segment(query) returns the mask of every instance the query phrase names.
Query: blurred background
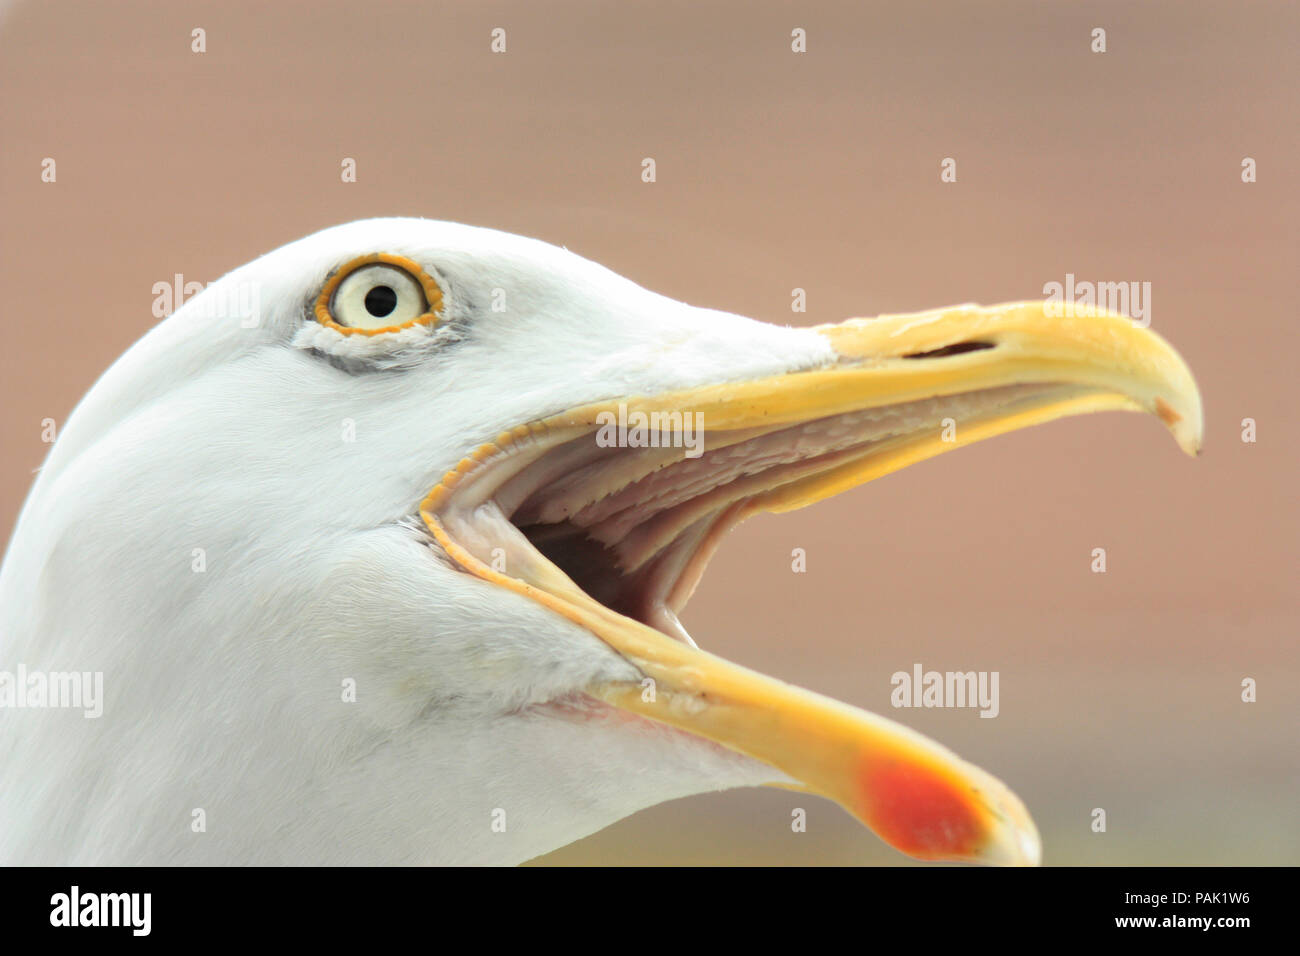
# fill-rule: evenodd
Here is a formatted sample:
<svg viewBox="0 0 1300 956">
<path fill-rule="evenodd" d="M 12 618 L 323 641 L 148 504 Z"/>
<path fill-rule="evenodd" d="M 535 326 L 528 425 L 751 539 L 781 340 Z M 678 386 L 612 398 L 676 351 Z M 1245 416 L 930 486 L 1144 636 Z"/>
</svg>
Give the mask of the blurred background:
<svg viewBox="0 0 1300 956">
<path fill-rule="evenodd" d="M 1035 814 L 1049 864 L 1300 863 L 1300 655 L 1297 651 L 1297 310 L 1300 7 L 1286 3 L 950 3 L 420 2 L 38 2 L 11 3 L 0 12 L 0 403 L 0 530 L 7 536 L 44 452 L 41 419 L 63 420 L 96 377 L 151 325 L 155 282 L 208 281 L 274 247 L 332 223 L 380 215 L 426 216 L 491 226 L 560 243 L 670 297 L 782 323 L 805 324 L 951 304 L 1042 297 L 1045 282 L 1078 280 L 1151 282 L 1151 326 L 1176 345 L 1197 375 L 1207 409 L 1207 446 L 1196 462 L 1183 456 L 1155 419 L 1117 414 L 1066 420 L 937 458 L 797 514 L 759 518 L 737 530 L 715 560 L 683 620 L 705 649 L 912 725 L 1008 782 Z M 776 789 L 703 795 L 650 809 L 540 861 L 552 863 L 905 864 L 832 803 Z M 999 671 L 1002 713 L 990 721 L 973 710 L 891 710 L 890 675 L 920 662 L 926 669 Z M 808 810 L 807 833 L 791 832 L 791 809 Z M 956 159 L 957 182 L 939 181 L 943 158 Z M 806 289 L 807 313 L 791 313 L 793 288 Z M 1258 702 L 1240 701 L 1245 677 L 1258 681 Z M 343 158 L 356 159 L 357 182 L 340 182 Z M 1090 571 L 1095 547 L 1107 549 L 1107 573 Z M 806 549 L 807 573 L 791 573 L 794 547 Z M 1092 809 L 1107 810 L 1107 832 L 1091 832 Z M 657 182 L 641 182 L 644 157 L 656 159 Z M 807 53 L 791 52 L 793 29 L 806 30 Z M 505 29 L 506 53 L 491 52 L 492 29 Z M 1244 158 L 1256 160 L 1258 182 L 1242 183 Z M 41 182 L 44 158 L 56 160 L 57 182 Z M 1256 421 L 1257 442 L 1241 441 L 1244 418 Z M 1096 27 L 1106 30 L 1106 53 L 1092 52 Z M 207 52 L 190 50 L 201 27 Z"/>
</svg>

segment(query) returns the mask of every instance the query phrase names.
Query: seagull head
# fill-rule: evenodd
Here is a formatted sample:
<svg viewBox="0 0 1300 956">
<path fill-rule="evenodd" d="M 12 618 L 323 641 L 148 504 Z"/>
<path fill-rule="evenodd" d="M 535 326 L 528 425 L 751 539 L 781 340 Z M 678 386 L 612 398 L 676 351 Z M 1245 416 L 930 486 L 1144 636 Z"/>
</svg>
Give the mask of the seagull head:
<svg viewBox="0 0 1300 956">
<path fill-rule="evenodd" d="M 1044 302 L 949 308 L 803 329 L 777 326 L 659 296 L 564 248 L 492 230 L 418 219 L 373 219 L 330 228 L 273 251 L 219 279 L 147 334 L 101 378 L 67 421 L 25 505 L 0 577 L 7 660 L 55 671 L 103 672 L 103 717 L 26 712 L 0 743 L 2 858 L 43 862 L 518 862 L 559 847 L 649 805 L 703 791 L 770 783 L 834 799 L 892 846 L 921 859 L 1035 864 L 1040 840 L 1022 802 L 999 780 L 900 724 L 738 666 L 696 645 L 678 618 L 726 531 L 757 512 L 792 510 L 965 444 L 1064 416 L 1113 409 L 1153 412 L 1188 453 L 1200 445 L 1201 399 L 1186 365 L 1160 337 L 1125 317 L 1081 308 L 1059 316 Z"/>
</svg>

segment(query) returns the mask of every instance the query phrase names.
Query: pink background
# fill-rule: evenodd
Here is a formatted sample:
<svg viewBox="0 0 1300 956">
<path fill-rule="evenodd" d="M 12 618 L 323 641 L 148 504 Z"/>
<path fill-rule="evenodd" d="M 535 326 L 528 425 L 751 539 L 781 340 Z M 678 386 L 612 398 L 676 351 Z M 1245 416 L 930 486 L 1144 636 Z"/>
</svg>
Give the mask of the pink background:
<svg viewBox="0 0 1300 956">
<path fill-rule="evenodd" d="M 271 248 L 328 224 L 388 213 L 453 219 L 537 236 L 577 251 L 669 296 L 778 322 L 811 323 L 961 302 L 1032 298 L 1063 278 L 1152 282 L 1152 325 L 1189 360 L 1205 396 L 1208 441 L 1200 461 L 1185 458 L 1153 418 L 1112 415 L 1075 419 L 1008 436 L 921 465 L 798 514 L 756 519 L 733 534 L 683 618 L 702 646 L 747 665 L 903 720 L 1003 778 L 1026 800 L 1043 832 L 1046 863 L 1300 863 L 1296 558 L 1298 101 L 1296 5 L 1279 3 L 608 3 L 54 3 L 20 3 L 0 16 L 0 281 L 4 346 L 0 353 L 0 529 L 7 534 L 42 455 L 41 419 L 64 419 L 94 378 L 151 325 L 152 285 L 179 273 L 203 283 Z M 833 804 L 780 790 L 714 794 L 655 807 L 551 856 L 550 862 L 903 863 Z M 1001 672 L 1001 716 L 987 721 L 971 710 L 891 711 L 889 675 L 920 662 L 927 668 Z M 790 832 L 791 807 L 809 809 L 808 833 Z M 940 184 L 939 161 L 957 158 L 958 183 Z M 808 314 L 790 314 L 791 288 L 807 289 Z M 1089 572 L 1092 548 L 1108 549 L 1108 574 Z M 343 156 L 358 159 L 358 183 L 339 182 Z M 1108 810 L 1108 833 L 1089 832 L 1091 808 Z M 1108 30 L 1108 53 L 1089 52 L 1092 27 Z M 508 53 L 489 53 L 489 32 L 507 29 Z M 790 573 L 791 548 L 807 549 L 808 573 Z M 808 30 L 808 53 L 790 53 L 792 28 Z M 1259 702 L 1240 703 L 1240 681 L 1258 680 Z M 640 182 L 642 157 L 657 159 L 658 183 Z M 206 28 L 208 53 L 190 53 L 192 28 Z M 1242 184 L 1240 162 L 1257 159 L 1259 182 Z M 57 159 L 57 184 L 39 181 L 45 156 Z M 1239 441 L 1245 417 L 1258 421 L 1258 443 Z"/>
</svg>

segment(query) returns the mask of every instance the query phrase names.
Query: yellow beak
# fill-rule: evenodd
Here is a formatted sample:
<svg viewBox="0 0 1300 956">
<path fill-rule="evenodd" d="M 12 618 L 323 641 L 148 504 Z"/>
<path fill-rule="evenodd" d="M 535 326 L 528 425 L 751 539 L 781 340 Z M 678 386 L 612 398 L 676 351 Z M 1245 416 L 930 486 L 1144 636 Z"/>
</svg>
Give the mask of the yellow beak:
<svg viewBox="0 0 1300 956">
<path fill-rule="evenodd" d="M 999 402 L 958 404 L 969 413 L 909 432 L 888 435 L 832 462 L 749 494 L 732 509 L 731 523 L 758 511 L 789 511 L 970 442 L 1068 415 L 1112 409 L 1147 411 L 1159 417 L 1189 455 L 1199 451 L 1203 422 L 1199 394 L 1186 364 L 1159 336 L 1121 316 L 1093 311 L 1066 316 L 1049 315 L 1043 302 L 986 307 L 967 306 L 817 327 L 839 358 L 821 369 L 648 397 L 621 399 L 628 411 L 702 412 L 707 446 L 726 442 L 728 434 L 792 425 L 868 409 L 951 396 L 1000 395 Z M 834 799 L 892 846 L 920 859 L 1036 865 L 1041 855 L 1039 836 L 1024 805 L 1003 783 L 944 748 L 897 723 L 735 665 L 603 606 L 540 555 L 507 574 L 492 569 L 471 541 L 474 532 L 453 491 L 484 461 L 526 436 L 582 434 L 618 401 L 583 407 L 509 432 L 448 475 L 423 503 L 424 520 L 450 555 L 475 574 L 536 599 L 593 632 L 637 667 L 648 682 L 592 686 L 590 694 L 618 707 L 688 731 L 769 764 L 810 791 Z"/>
</svg>

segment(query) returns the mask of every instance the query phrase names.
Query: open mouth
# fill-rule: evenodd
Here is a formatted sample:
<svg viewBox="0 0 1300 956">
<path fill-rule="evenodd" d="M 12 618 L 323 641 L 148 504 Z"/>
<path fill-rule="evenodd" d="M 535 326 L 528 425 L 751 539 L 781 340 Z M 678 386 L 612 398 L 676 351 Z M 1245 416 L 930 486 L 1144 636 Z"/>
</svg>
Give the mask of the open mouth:
<svg viewBox="0 0 1300 956">
<path fill-rule="evenodd" d="M 623 397 L 518 426 L 476 450 L 431 491 L 421 506 L 422 518 L 450 556 L 469 572 L 533 598 L 585 627 L 630 661 L 655 685 L 649 696 L 641 684 L 592 686 L 592 697 L 705 738 L 768 763 L 813 792 L 835 799 L 890 844 L 920 859 L 1037 863 L 1039 839 L 1025 807 L 1003 783 L 901 725 L 740 667 L 699 649 L 678 619 L 726 531 L 758 511 L 790 511 L 972 441 L 1072 414 L 1111 409 L 1144 410 L 1157 414 L 1189 453 L 1200 445 L 1200 399 L 1187 367 L 1164 341 L 1124 317 L 1101 313 L 1049 318 L 1039 302 L 987 308 L 971 306 L 820 327 L 840 358 L 830 366 L 745 382 L 725 382 L 671 394 Z"/>
</svg>

